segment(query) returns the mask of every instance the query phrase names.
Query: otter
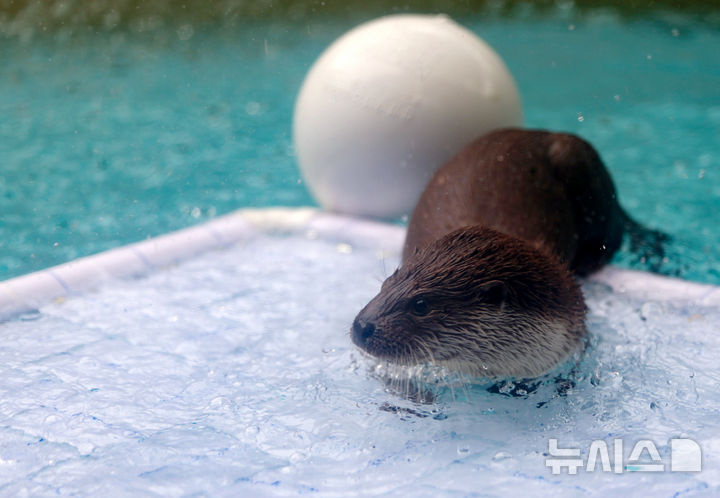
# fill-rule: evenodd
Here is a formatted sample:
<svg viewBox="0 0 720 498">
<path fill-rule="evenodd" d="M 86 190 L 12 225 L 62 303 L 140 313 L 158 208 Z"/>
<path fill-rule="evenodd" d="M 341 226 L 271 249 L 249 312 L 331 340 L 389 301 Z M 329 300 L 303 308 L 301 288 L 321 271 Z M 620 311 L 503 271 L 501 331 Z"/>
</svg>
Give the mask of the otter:
<svg viewBox="0 0 720 498">
<path fill-rule="evenodd" d="M 633 247 L 651 247 L 660 252 L 666 235 L 646 229 L 631 219 L 619 205 L 613 181 L 593 146 L 575 135 L 536 130 L 502 129 L 478 138 L 435 172 L 419 200 L 409 222 L 401 266 L 383 284 L 379 294 L 362 309 L 354 321 L 350 334 L 355 345 L 377 358 L 403 364 L 433 363 L 476 377 L 536 377 L 555 367 L 581 346 L 586 335 L 584 298 L 575 277 L 587 275 L 607 263 L 620 246 L 625 232 L 630 233 Z"/>
</svg>

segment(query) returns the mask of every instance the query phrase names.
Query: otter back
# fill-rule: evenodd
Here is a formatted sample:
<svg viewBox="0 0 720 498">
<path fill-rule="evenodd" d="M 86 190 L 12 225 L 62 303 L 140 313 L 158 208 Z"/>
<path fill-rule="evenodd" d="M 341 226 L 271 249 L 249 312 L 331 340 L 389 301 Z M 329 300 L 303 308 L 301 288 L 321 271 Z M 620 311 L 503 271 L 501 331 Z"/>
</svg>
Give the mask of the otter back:
<svg viewBox="0 0 720 498">
<path fill-rule="evenodd" d="M 507 129 L 493 132 L 476 140 L 436 171 L 419 200 L 410 220 L 403 256 L 406 261 L 410 255 L 453 230 L 470 225 L 482 225 L 526 241 L 538 249 L 556 256 L 578 274 L 583 275 L 592 272 L 607 262 L 620 245 L 626 216 L 617 201 L 613 182 L 596 151 L 589 143 L 573 135 L 529 130 Z"/>
</svg>

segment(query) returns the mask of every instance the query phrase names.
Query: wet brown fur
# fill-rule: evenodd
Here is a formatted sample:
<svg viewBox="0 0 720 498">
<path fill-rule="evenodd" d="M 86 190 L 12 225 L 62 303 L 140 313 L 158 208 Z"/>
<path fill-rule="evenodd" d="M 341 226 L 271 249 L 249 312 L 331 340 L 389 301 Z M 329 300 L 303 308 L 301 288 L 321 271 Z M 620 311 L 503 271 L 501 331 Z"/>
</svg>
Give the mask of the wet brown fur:
<svg viewBox="0 0 720 498">
<path fill-rule="evenodd" d="M 538 131 L 509 129 L 497 131 L 477 139 L 435 173 L 421 197 L 409 223 L 402 266 L 385 281 L 379 294 L 357 315 L 352 332 L 354 343 L 378 358 L 409 364 L 432 362 L 475 376 L 534 377 L 551 369 L 579 347 L 586 333 L 583 295 L 571 272 L 584 276 L 605 264 L 621 244 L 625 215 L 617 202 L 613 183 L 593 147 L 576 136 Z M 423 306 L 413 306 L 421 298 Z"/>
<path fill-rule="evenodd" d="M 541 250 L 556 255 L 576 273 L 582 275 L 590 273 L 605 264 L 620 245 L 626 216 L 617 201 L 613 182 L 597 153 L 589 143 L 573 135 L 530 130 L 508 129 L 494 132 L 477 139 L 435 173 L 418 202 L 410 221 L 403 256 L 405 260 L 414 251 L 458 228 L 477 224 L 489 227 L 524 240 Z"/>
<path fill-rule="evenodd" d="M 373 323 L 376 330 L 360 347 L 378 358 L 409 364 L 432 362 L 475 376 L 500 376 L 533 377 L 549 370 L 577 348 L 585 334 L 584 317 L 585 308 L 581 292 L 572 277 L 555 258 L 544 256 L 525 242 L 485 227 L 471 226 L 460 229 L 437 240 L 413 256 L 385 281 L 379 294 L 358 315 L 356 323 Z M 412 311 L 412 301 L 419 297 L 426 299 L 430 311 L 421 317 Z M 501 293 L 493 285 L 502 286 Z"/>
</svg>

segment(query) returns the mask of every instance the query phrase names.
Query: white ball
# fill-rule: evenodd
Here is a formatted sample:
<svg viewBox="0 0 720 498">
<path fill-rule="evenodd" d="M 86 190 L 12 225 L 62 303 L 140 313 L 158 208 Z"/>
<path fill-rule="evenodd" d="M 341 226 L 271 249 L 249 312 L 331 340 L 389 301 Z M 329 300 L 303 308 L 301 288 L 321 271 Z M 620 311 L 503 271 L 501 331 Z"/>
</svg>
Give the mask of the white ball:
<svg viewBox="0 0 720 498">
<path fill-rule="evenodd" d="M 299 164 L 307 185 L 319 203 L 327 210 L 386 218 L 410 214 L 433 171 L 477 137 L 493 129 L 522 124 L 522 112 L 516 85 L 506 66 L 492 48 L 472 33 L 445 16 L 393 15 L 366 23 L 348 32 L 327 48 L 308 73 L 296 101 L 293 126 L 295 147 Z"/>
</svg>

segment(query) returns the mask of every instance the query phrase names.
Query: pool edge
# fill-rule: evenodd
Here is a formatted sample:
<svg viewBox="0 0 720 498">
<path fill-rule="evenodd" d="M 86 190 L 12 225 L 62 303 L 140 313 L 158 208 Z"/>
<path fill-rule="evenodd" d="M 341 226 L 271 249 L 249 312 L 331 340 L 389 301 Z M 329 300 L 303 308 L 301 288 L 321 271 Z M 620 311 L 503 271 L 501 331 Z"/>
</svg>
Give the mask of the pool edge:
<svg viewBox="0 0 720 498">
<path fill-rule="evenodd" d="M 240 209 L 202 224 L 81 258 L 42 270 L 0 282 L 0 318 L 34 310 L 52 301 L 88 291 L 110 279 L 146 274 L 161 268 L 177 264 L 203 252 L 228 246 L 261 233 L 280 231 L 294 233 L 304 230 L 308 235 L 338 238 L 355 243 L 369 240 L 386 248 L 398 250 L 402 245 L 405 227 L 377 221 L 324 212 L 314 208 L 293 208 L 276 207 L 260 209 Z M 615 291 L 648 300 L 673 301 L 691 301 L 705 306 L 720 305 L 720 287 L 681 280 L 643 272 L 608 266 L 587 279 L 607 285 Z"/>
</svg>

